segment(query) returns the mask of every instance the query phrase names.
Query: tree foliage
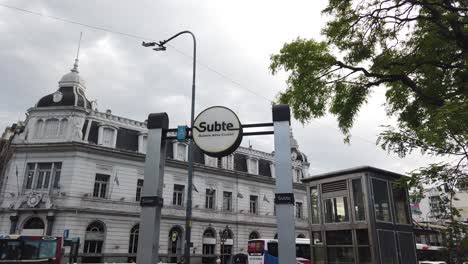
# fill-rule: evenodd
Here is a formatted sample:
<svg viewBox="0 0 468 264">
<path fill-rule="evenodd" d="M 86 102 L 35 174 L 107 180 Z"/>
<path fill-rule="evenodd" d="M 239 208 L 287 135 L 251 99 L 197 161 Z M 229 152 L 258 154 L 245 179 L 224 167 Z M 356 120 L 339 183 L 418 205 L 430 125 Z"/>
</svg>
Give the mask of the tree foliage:
<svg viewBox="0 0 468 264">
<path fill-rule="evenodd" d="M 385 90 L 387 115 L 397 118 L 396 127 L 386 127 L 377 140 L 383 149 L 403 157 L 416 150 L 429 155 L 443 156 L 447 162 L 432 164 L 413 172 L 413 184 L 422 183 L 448 187 L 455 191 L 459 182 L 467 181 L 468 145 L 468 0 L 330 0 L 323 12 L 330 19 L 322 29 L 323 41 L 299 38 L 284 45 L 278 54 L 272 55 L 270 68 L 273 74 L 283 70 L 288 73 L 287 90 L 279 95 L 279 101 L 290 105 L 296 118 L 302 122 L 331 113 L 336 116 L 340 128 L 345 136 L 345 140 L 349 140 L 350 130 L 361 108 L 368 100 L 372 91 Z M 450 209 L 450 215 L 457 215 Z"/>
</svg>

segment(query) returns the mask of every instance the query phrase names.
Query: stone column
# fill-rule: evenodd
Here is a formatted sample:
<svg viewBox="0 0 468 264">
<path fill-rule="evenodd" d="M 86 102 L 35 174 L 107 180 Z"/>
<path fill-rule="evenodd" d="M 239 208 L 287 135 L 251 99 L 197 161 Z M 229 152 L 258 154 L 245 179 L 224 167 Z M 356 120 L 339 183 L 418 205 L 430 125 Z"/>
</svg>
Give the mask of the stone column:
<svg viewBox="0 0 468 264">
<path fill-rule="evenodd" d="M 47 218 L 46 234 L 47 236 L 51 236 L 52 234 L 53 225 L 55 220 L 55 215 L 47 215 L 46 220 Z"/>
<path fill-rule="evenodd" d="M 17 225 L 19 217 L 18 215 L 11 215 L 10 218 L 11 223 L 10 226 L 10 232 L 8 233 L 12 234 L 15 234 L 17 229 Z"/>
</svg>

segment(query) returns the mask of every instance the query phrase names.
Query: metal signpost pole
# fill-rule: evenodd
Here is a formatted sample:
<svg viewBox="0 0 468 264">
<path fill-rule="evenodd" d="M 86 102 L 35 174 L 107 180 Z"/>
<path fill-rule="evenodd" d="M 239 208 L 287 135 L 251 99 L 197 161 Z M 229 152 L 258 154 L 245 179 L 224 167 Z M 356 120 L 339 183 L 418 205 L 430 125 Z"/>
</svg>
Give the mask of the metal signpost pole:
<svg viewBox="0 0 468 264">
<path fill-rule="evenodd" d="M 295 233 L 294 204 L 294 197 L 293 190 L 291 153 L 290 132 L 290 110 L 288 105 L 274 105 L 273 110 L 274 142 L 275 146 L 275 163 L 276 185 L 275 203 L 277 215 L 278 243 L 278 253 L 279 259 L 278 263 L 285 264 L 292 264 L 296 263 Z"/>
<path fill-rule="evenodd" d="M 140 230 L 138 243 L 137 260 L 137 264 L 145 264 L 158 263 L 159 259 L 159 241 L 160 229 L 161 211 L 163 204 L 162 194 L 165 162 L 165 146 L 165 134 L 168 128 L 169 119 L 167 113 L 149 114 L 147 126 L 148 130 L 147 150 L 145 162 L 144 177 L 143 194 L 140 201 L 141 205 L 140 224 Z"/>
</svg>

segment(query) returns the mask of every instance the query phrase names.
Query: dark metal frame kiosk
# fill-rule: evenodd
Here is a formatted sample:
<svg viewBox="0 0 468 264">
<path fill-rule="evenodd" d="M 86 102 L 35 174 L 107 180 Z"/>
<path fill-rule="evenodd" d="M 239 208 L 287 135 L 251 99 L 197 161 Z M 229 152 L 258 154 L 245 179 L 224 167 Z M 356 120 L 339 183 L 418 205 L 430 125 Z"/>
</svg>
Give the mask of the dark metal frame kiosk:
<svg viewBox="0 0 468 264">
<path fill-rule="evenodd" d="M 413 264 L 417 263 L 416 254 L 416 249 L 407 189 L 397 187 L 395 180 L 406 176 L 372 167 L 366 166 L 317 175 L 304 179 L 303 182 L 307 184 L 309 222 L 311 242 L 312 263 L 350 263 Z"/>
</svg>

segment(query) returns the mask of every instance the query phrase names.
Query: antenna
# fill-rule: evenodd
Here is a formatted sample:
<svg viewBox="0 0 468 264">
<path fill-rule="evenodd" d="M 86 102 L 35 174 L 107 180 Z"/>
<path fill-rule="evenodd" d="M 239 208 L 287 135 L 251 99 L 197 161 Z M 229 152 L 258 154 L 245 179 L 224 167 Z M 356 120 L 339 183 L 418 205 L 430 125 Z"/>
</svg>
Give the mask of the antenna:
<svg viewBox="0 0 468 264">
<path fill-rule="evenodd" d="M 73 69 L 70 71 L 78 73 L 78 67 L 79 55 L 81 43 L 82 37 L 82 32 L 80 32 L 80 36 L 78 46 L 77 52 L 74 65 L 73 64 Z"/>
</svg>

